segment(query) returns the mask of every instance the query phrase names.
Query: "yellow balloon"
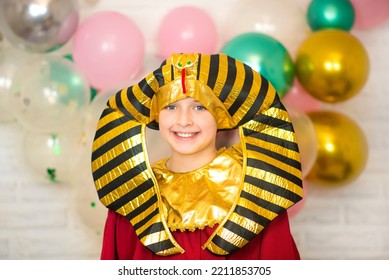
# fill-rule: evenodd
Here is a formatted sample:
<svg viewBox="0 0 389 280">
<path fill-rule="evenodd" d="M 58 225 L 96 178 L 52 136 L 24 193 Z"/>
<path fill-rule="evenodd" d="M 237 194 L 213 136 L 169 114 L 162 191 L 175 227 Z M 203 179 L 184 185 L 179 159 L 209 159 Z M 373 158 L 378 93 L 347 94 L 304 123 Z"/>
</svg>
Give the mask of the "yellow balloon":
<svg viewBox="0 0 389 280">
<path fill-rule="evenodd" d="M 340 113 L 328 111 L 307 112 L 314 125 L 318 143 L 318 151 L 315 163 L 306 178 L 311 181 L 320 185 L 333 186 L 338 186 L 347 184 L 357 178 L 364 169 L 367 162 L 368 154 L 368 145 L 364 133 L 354 121 L 348 117 Z"/>
<path fill-rule="evenodd" d="M 347 100 L 356 95 L 362 88 L 365 84 L 368 78 L 370 65 L 368 55 L 362 43 L 354 36 L 346 31 L 335 29 L 326 29 L 311 33 L 307 39 L 301 44 L 297 52 L 295 65 L 297 78 L 306 91 L 314 97 L 324 102 L 331 103 L 335 103 Z"/>
</svg>

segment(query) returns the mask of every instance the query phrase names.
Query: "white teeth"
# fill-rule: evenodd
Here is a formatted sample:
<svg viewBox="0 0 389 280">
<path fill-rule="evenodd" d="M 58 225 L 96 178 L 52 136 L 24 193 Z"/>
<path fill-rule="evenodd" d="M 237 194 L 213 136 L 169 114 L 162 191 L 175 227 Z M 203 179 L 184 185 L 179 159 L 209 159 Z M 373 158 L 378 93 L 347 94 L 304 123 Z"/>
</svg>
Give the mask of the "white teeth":
<svg viewBox="0 0 389 280">
<path fill-rule="evenodd" d="M 195 135 L 195 133 L 182 133 L 176 132 L 176 135 L 180 137 L 187 138 L 191 137 Z"/>
</svg>

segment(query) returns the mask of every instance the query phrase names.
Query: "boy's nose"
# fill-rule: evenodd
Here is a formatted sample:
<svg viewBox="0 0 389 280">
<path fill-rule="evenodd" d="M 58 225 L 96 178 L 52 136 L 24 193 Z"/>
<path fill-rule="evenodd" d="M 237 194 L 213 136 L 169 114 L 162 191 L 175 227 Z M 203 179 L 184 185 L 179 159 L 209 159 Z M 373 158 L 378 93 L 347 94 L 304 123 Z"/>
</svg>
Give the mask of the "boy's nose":
<svg viewBox="0 0 389 280">
<path fill-rule="evenodd" d="M 185 110 L 182 110 L 177 116 L 177 123 L 182 126 L 184 127 L 189 126 L 192 124 L 193 124 L 193 120 L 191 114 Z"/>
</svg>

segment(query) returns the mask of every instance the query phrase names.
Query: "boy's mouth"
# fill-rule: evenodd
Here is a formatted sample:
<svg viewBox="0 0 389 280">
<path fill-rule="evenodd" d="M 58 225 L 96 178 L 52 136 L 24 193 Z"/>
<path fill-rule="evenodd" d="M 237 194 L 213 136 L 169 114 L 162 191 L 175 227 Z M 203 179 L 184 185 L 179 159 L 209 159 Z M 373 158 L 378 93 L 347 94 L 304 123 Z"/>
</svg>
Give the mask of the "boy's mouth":
<svg viewBox="0 0 389 280">
<path fill-rule="evenodd" d="M 189 138 L 194 136 L 198 133 L 189 133 L 175 132 L 175 134 L 179 137 L 185 138 Z"/>
</svg>

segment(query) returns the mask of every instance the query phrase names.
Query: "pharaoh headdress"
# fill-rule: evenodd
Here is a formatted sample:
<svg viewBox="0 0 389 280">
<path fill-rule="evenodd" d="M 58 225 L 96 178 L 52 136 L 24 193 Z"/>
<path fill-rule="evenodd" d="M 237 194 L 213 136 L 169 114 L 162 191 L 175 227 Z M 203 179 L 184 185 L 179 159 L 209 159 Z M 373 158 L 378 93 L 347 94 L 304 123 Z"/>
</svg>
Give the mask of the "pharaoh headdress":
<svg viewBox="0 0 389 280">
<path fill-rule="evenodd" d="M 219 224 L 203 247 L 218 255 L 228 254 L 242 247 L 263 230 L 275 217 L 300 200 L 302 196 L 302 183 L 300 157 L 291 120 L 272 85 L 262 76 L 247 65 L 224 54 L 207 55 L 203 54 L 174 54 L 161 66 L 138 83 L 122 90 L 110 98 L 99 121 L 93 145 L 92 160 L 93 176 L 100 201 L 107 207 L 126 217 L 132 224 L 141 242 L 154 253 L 160 255 L 168 255 L 185 252 L 174 239 L 161 210 L 161 199 L 157 181 L 150 166 L 145 143 L 145 126 L 158 130 L 158 113 L 162 107 L 187 96 L 193 97 L 203 104 L 214 116 L 217 121 L 219 129 L 238 129 L 243 159 L 243 173 L 241 177 L 240 191 L 233 207 L 223 222 Z"/>
</svg>

